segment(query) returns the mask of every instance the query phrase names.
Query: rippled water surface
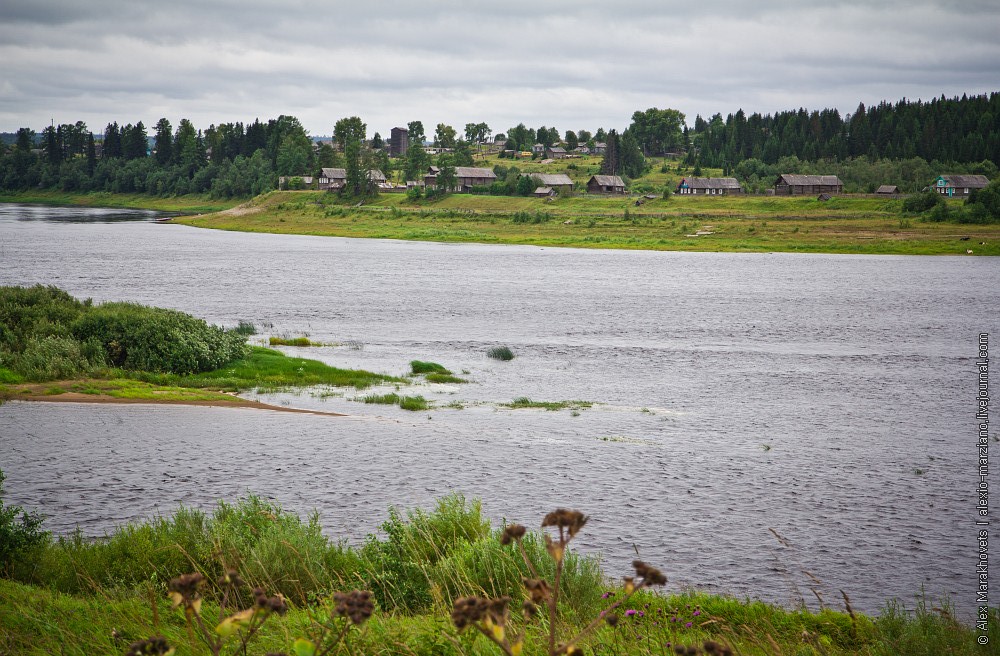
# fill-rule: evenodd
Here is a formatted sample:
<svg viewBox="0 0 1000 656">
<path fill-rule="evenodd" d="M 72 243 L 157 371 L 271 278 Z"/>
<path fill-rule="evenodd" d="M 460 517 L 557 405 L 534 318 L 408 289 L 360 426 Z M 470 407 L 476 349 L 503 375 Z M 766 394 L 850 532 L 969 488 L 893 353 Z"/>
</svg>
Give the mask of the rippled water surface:
<svg viewBox="0 0 1000 656">
<path fill-rule="evenodd" d="M 814 604 L 812 574 L 830 604 L 845 590 L 857 607 L 875 613 L 887 597 L 951 596 L 961 612 L 969 612 L 974 601 L 975 357 L 978 332 L 1000 336 L 1000 262 L 990 258 L 624 252 L 422 243 L 229 233 L 152 223 L 150 213 L 0 205 L 0 284 L 54 284 L 94 301 L 129 300 L 183 310 L 225 326 L 248 319 L 272 334 L 301 335 L 338 345 L 285 352 L 400 375 L 414 358 L 439 362 L 473 381 L 467 385 L 422 385 L 413 391 L 435 401 L 435 410 L 415 413 L 358 403 L 353 390 L 320 390 L 260 396 L 267 402 L 349 413 L 349 419 L 220 408 L 10 403 L 0 407 L 0 465 L 7 474 L 8 501 L 47 513 L 49 528 L 98 535 L 119 522 L 171 511 L 179 502 L 205 508 L 253 489 L 301 512 L 318 509 L 328 533 L 357 542 L 386 518 L 388 506 L 425 507 L 451 490 L 482 498 L 489 516 L 533 523 L 558 504 L 578 508 L 593 516 L 580 545 L 603 556 L 608 572 L 622 574 L 636 551 L 668 572 L 674 587 L 690 586 L 782 602 Z M 509 410 L 498 405 L 520 396 L 542 401 L 585 400 L 597 405 L 579 411 Z M 487 347 L 506 343 L 518 356 L 507 364 L 485 358 Z"/>
</svg>

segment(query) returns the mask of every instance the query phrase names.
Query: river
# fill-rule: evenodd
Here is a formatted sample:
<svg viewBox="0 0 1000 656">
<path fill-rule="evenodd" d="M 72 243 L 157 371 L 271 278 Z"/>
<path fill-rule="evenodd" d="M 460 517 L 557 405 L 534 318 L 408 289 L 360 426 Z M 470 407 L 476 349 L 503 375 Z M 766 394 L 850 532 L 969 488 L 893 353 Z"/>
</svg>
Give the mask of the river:
<svg viewBox="0 0 1000 656">
<path fill-rule="evenodd" d="M 877 613 L 887 599 L 949 598 L 963 615 L 971 613 L 975 595 L 976 362 L 978 333 L 1000 336 L 1000 260 L 996 258 L 648 252 L 428 243 L 233 233 L 154 223 L 147 212 L 0 205 L 0 284 L 51 284 L 96 301 L 125 300 L 178 309 L 229 327 L 244 319 L 275 335 L 304 335 L 332 346 L 284 351 L 339 365 L 402 375 L 412 359 L 437 361 L 473 382 L 465 385 L 419 385 L 413 390 L 434 402 L 434 409 L 416 413 L 353 401 L 354 390 L 248 395 L 271 403 L 348 413 L 347 418 L 203 407 L 7 403 L 0 408 L 0 466 L 8 476 L 6 500 L 46 514 L 50 530 L 98 535 L 119 523 L 169 512 L 180 503 L 205 508 L 254 490 L 301 514 L 316 508 L 329 535 L 358 543 L 387 517 L 389 506 L 427 508 L 450 491 L 481 498 L 488 516 L 537 526 L 543 514 L 557 506 L 575 507 L 593 517 L 578 542 L 584 552 L 599 553 L 609 574 L 622 575 L 636 552 L 669 575 L 671 589 L 696 588 L 782 603 L 818 605 L 810 587 L 835 606 L 843 589 L 858 609 Z M 596 405 L 579 411 L 513 410 L 498 404 L 520 397 L 541 401 L 586 400 Z M 518 356 L 508 363 L 490 360 L 485 351 L 506 344 Z"/>
</svg>

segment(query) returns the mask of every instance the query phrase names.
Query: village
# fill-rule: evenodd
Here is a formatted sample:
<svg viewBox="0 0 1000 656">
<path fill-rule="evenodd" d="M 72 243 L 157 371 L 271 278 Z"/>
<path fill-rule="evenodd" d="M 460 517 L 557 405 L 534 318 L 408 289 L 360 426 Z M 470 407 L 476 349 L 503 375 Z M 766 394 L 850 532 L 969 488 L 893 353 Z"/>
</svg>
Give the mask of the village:
<svg viewBox="0 0 1000 656">
<path fill-rule="evenodd" d="M 671 152 L 664 156 L 661 172 L 668 172 L 668 162 L 677 162 L 676 171 L 686 173 L 678 179 L 669 180 L 652 194 L 649 185 L 632 185 L 630 180 L 617 172 L 603 173 L 607 168 L 603 161 L 608 148 L 605 142 L 591 140 L 573 147 L 564 141 L 550 145 L 535 143 L 530 150 L 519 151 L 506 148 L 506 136 L 500 132 L 494 140 L 472 144 L 477 150 L 476 157 L 495 166 L 453 166 L 453 176 L 441 177 L 442 165 L 455 149 L 425 144 L 418 145 L 426 155 L 439 157 L 439 165 L 428 165 L 419 179 L 402 180 L 402 165 L 368 169 L 366 175 L 371 193 L 423 193 L 424 189 L 445 193 L 469 193 L 487 195 L 510 195 L 497 190 L 496 183 L 504 181 L 510 170 L 503 162 L 512 159 L 518 176 L 528 178 L 532 186 L 519 185 L 519 194 L 546 199 L 579 195 L 666 197 L 676 194 L 683 196 L 720 196 L 749 195 L 814 197 L 821 201 L 845 194 L 845 184 L 836 174 L 781 173 L 765 188 L 752 188 L 735 176 L 688 175 L 680 164 L 685 152 Z M 348 176 L 347 168 L 321 167 L 318 173 L 279 177 L 279 190 L 314 190 L 340 193 L 346 188 Z M 990 180 L 986 175 L 942 173 L 920 190 L 934 192 L 945 198 L 966 199 L 989 184 Z M 405 158 L 411 147 L 406 128 L 395 127 L 388 140 L 373 139 L 365 143 L 367 150 L 384 152 L 383 162 Z M 868 195 L 886 198 L 900 198 L 907 194 L 896 184 L 877 184 Z M 314 149 L 336 145 L 332 140 L 317 140 Z"/>
</svg>

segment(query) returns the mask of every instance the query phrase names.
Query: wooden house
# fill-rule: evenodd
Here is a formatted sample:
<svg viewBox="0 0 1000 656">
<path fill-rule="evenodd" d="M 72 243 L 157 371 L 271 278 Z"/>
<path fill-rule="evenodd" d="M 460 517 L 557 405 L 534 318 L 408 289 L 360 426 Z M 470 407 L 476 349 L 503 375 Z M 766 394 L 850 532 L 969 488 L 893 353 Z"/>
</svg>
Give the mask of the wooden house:
<svg viewBox="0 0 1000 656">
<path fill-rule="evenodd" d="M 533 154 L 540 156 L 544 154 L 545 150 L 545 146 L 541 143 L 537 143 L 533 145 L 531 150 Z"/>
<path fill-rule="evenodd" d="M 455 191 L 466 192 L 471 191 L 473 186 L 486 186 L 496 182 L 497 178 L 496 174 L 490 168 L 460 167 L 455 167 L 456 184 Z M 432 166 L 428 169 L 428 174 L 424 176 L 424 182 L 426 186 L 437 186 L 436 178 L 440 170 L 438 167 Z"/>
<path fill-rule="evenodd" d="M 774 195 L 814 195 L 822 193 L 843 193 L 843 184 L 836 175 L 814 175 L 782 174 L 776 181 L 774 185 Z"/>
<path fill-rule="evenodd" d="M 984 188 L 989 184 L 989 180 L 986 176 L 980 175 L 939 175 L 932 188 L 937 193 L 951 197 L 955 197 L 966 198 L 973 189 L 980 189 Z"/>
<path fill-rule="evenodd" d="M 567 193 L 572 192 L 574 184 L 571 178 L 565 174 L 547 174 L 531 173 L 530 176 L 537 185 L 552 188 L 555 192 Z"/>
<path fill-rule="evenodd" d="M 329 190 L 336 191 L 342 188 L 346 183 L 347 174 L 345 168 L 329 168 L 323 167 L 318 178 L 318 189 L 323 190 Z"/>
<path fill-rule="evenodd" d="M 587 185 L 588 193 L 625 194 L 625 184 L 621 177 L 610 175 L 594 175 L 588 180 Z"/>
<path fill-rule="evenodd" d="M 545 186 L 541 186 L 536 188 L 533 194 L 536 197 L 551 197 L 557 195 L 557 192 L 553 188 Z"/>
<path fill-rule="evenodd" d="M 899 194 L 898 186 L 894 185 L 881 185 L 875 192 L 876 195 L 885 196 L 895 196 Z"/>
<path fill-rule="evenodd" d="M 568 154 L 564 148 L 560 146 L 550 146 L 545 149 L 545 157 L 549 159 L 561 159 L 566 158 Z"/>
<path fill-rule="evenodd" d="M 596 155 L 603 155 L 606 150 L 606 142 L 595 142 L 591 152 Z"/>
<path fill-rule="evenodd" d="M 379 185 L 386 183 L 387 179 L 385 175 L 382 171 L 375 169 L 368 171 L 368 177 L 369 181 Z"/>
<path fill-rule="evenodd" d="M 717 178 L 704 178 L 695 177 L 682 179 L 677 188 L 676 193 L 680 195 L 735 195 L 742 194 L 743 191 L 739 183 L 736 179 L 731 177 Z"/>
</svg>

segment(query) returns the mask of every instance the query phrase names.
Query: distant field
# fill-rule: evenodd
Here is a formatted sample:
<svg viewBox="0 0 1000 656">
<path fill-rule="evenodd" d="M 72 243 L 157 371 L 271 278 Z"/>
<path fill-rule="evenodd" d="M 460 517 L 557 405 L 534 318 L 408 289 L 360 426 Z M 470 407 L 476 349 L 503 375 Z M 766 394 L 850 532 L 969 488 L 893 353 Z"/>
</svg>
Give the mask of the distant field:
<svg viewBox="0 0 1000 656">
<path fill-rule="evenodd" d="M 765 197 L 684 197 L 656 198 L 636 207 L 635 198 L 578 196 L 551 200 L 532 198 L 454 194 L 440 200 L 409 201 L 402 194 L 384 194 L 358 208 L 325 192 L 273 192 L 218 214 L 178 219 L 187 225 L 237 231 L 453 242 L 528 244 L 547 246 L 695 251 L 864 253 L 869 254 L 949 254 L 1000 255 L 1000 225 L 984 226 L 924 222 L 901 215 L 900 201 L 862 196 L 844 196 L 825 202 L 813 198 Z"/>
</svg>

